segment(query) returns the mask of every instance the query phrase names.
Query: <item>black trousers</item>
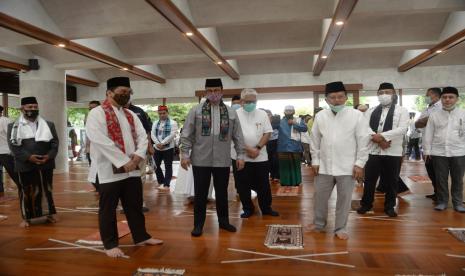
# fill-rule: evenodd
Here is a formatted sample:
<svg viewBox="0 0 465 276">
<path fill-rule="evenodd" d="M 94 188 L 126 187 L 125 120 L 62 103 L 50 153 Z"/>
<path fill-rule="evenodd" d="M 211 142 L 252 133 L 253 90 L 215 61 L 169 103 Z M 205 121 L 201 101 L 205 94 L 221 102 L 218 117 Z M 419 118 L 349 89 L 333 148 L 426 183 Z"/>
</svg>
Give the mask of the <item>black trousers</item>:
<svg viewBox="0 0 465 276">
<path fill-rule="evenodd" d="M 94 187 L 97 193 L 98 191 L 99 193 L 99 184 L 98 175 L 96 175 L 96 179 L 95 183 L 91 183 Z M 89 167 L 90 166 L 92 161 L 91 162 L 90 153 L 86 153 L 86 156 L 89 163 Z"/>
<path fill-rule="evenodd" d="M 465 169 L 465 156 L 452 157 L 436 156 L 432 156 L 433 165 L 435 170 L 437 187 L 437 193 L 438 203 L 443 203 L 448 204 L 449 199 L 449 195 L 448 180 L 450 173 L 451 181 L 451 190 L 452 202 L 454 207 L 461 206 L 463 201 L 463 180 Z"/>
<path fill-rule="evenodd" d="M 211 177 L 213 176 L 214 188 L 215 189 L 216 205 L 218 220 L 220 224 L 225 224 L 229 223 L 228 198 L 227 187 L 228 189 L 230 169 L 229 167 L 205 167 L 193 166 L 194 186 L 195 197 L 194 198 L 194 226 L 203 227 L 205 223 L 207 200 Z"/>
<path fill-rule="evenodd" d="M 0 163 L 7 172 L 10 177 L 16 185 L 19 191 L 19 188 L 20 190 L 18 172 L 17 174 L 14 170 L 14 159 L 12 155 L 6 154 L 0 154 Z M 0 192 L 3 192 L 4 188 L 3 187 L 3 177 L 1 183 L 0 188 Z"/>
<path fill-rule="evenodd" d="M 433 190 L 435 195 L 437 195 L 437 180 L 432 158 L 428 158 L 425 162 L 425 167 L 427 171 L 427 173 L 429 177 L 432 182 Z"/>
<path fill-rule="evenodd" d="M 268 175 L 269 169 L 269 163 L 265 161 L 263 162 L 246 162 L 243 170 L 238 171 L 234 163 L 233 168 L 233 172 L 237 181 L 237 187 L 241 202 L 243 206 L 243 210 L 246 211 L 253 212 L 255 208 L 251 198 L 251 190 L 256 191 L 258 199 L 259 206 L 262 212 L 267 212 L 271 211 L 272 197 Z"/>
<path fill-rule="evenodd" d="M 157 180 L 160 185 L 164 185 L 164 186 L 169 188 L 172 177 L 172 166 L 174 154 L 174 147 L 173 149 L 169 149 L 165 151 L 163 151 L 155 150 L 154 157 L 154 159 L 156 167 L 155 173 L 156 173 Z M 161 163 L 163 160 L 165 167 L 165 174 L 163 174 L 163 172 L 161 168 Z"/>
<path fill-rule="evenodd" d="M 120 199 L 124 210 L 133 239 L 134 243 L 139 243 L 152 237 L 147 233 L 145 225 L 145 218 L 142 211 L 143 198 L 142 197 L 142 182 L 140 177 L 131 177 L 120 181 L 110 183 L 100 184 L 99 215 L 99 227 L 100 233 L 105 249 L 111 249 L 118 246 L 118 236 L 116 210 Z"/>
<path fill-rule="evenodd" d="M 407 155 L 409 158 L 412 152 L 412 149 L 414 149 L 415 153 L 415 158 L 416 160 L 420 160 L 421 156 L 420 155 L 419 140 L 421 139 L 417 138 L 410 138 L 409 141 L 407 149 Z"/>
<path fill-rule="evenodd" d="M 363 196 L 361 202 L 361 206 L 369 208 L 373 208 L 375 189 L 378 178 L 381 178 L 385 192 L 385 196 L 384 211 L 389 210 L 394 208 L 396 204 L 396 199 L 398 188 L 398 182 L 401 158 L 400 156 L 391 156 L 369 155 L 369 158 L 365 166 L 365 179 Z"/>
<path fill-rule="evenodd" d="M 272 140 L 267 143 L 267 151 L 269 163 L 270 177 L 273 179 L 278 179 L 280 178 L 279 173 L 279 163 L 277 150 L 278 144 L 278 139 L 274 139 L 276 140 Z"/>
</svg>

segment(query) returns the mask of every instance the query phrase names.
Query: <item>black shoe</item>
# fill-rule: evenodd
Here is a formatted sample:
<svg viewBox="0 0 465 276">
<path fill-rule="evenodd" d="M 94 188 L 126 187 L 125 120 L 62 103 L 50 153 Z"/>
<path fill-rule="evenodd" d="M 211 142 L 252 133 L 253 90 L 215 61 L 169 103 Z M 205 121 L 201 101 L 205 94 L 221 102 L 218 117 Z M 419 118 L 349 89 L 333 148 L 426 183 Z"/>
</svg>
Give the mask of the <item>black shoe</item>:
<svg viewBox="0 0 465 276">
<path fill-rule="evenodd" d="M 437 195 L 435 194 L 429 194 L 431 195 L 427 195 L 424 197 L 432 199 L 433 201 L 437 201 Z"/>
<path fill-rule="evenodd" d="M 369 210 L 370 212 L 372 208 L 369 208 L 367 207 L 362 206 L 358 208 L 357 211 L 358 214 L 366 214 Z"/>
<path fill-rule="evenodd" d="M 227 224 L 225 223 L 223 224 L 219 224 L 219 226 L 220 228 L 225 230 L 229 232 L 235 232 L 237 231 L 236 227 L 228 223 Z"/>
<path fill-rule="evenodd" d="M 262 211 L 262 215 L 274 216 L 275 217 L 279 216 L 279 213 L 278 212 L 271 209 L 269 211 L 263 212 Z"/>
<path fill-rule="evenodd" d="M 393 210 L 395 209 L 388 209 L 390 210 L 385 210 L 385 213 L 390 217 L 397 217 L 397 213 Z"/>
<path fill-rule="evenodd" d="M 194 237 L 198 237 L 202 235 L 203 231 L 202 227 L 198 226 L 195 226 L 191 233 L 192 236 Z"/>
<path fill-rule="evenodd" d="M 247 218 L 251 217 L 254 213 L 253 209 L 252 211 L 247 211 L 249 210 L 245 211 L 239 216 L 242 218 Z"/>
</svg>

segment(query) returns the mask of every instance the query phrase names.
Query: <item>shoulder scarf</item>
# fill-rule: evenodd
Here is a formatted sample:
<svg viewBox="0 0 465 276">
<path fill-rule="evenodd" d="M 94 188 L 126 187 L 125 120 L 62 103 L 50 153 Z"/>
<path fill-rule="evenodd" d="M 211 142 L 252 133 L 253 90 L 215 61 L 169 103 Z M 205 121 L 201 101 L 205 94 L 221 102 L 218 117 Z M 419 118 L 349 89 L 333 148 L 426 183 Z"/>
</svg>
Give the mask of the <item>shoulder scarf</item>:
<svg viewBox="0 0 465 276">
<path fill-rule="evenodd" d="M 229 115 L 228 110 L 225 104 L 221 101 L 219 106 L 220 110 L 220 128 L 219 141 L 227 141 L 227 136 L 229 132 Z M 210 136 L 211 134 L 212 123 L 211 116 L 211 104 L 208 99 L 202 106 L 202 136 Z"/>
<path fill-rule="evenodd" d="M 27 139 L 34 138 L 36 142 L 47 142 L 53 139 L 53 136 L 47 122 L 40 116 L 37 117 L 37 130 L 35 134 L 31 130 L 28 125 L 28 121 L 24 117 L 22 114 L 13 124 L 10 139 L 11 143 L 16 146 L 20 146 L 23 139 Z"/>
<path fill-rule="evenodd" d="M 105 114 L 107 126 L 108 133 L 109 137 L 122 152 L 126 154 L 125 148 L 124 141 L 120 125 L 117 117 L 110 102 L 106 99 L 102 105 Z M 135 147 L 137 144 L 137 137 L 135 127 L 134 118 L 130 112 L 126 108 L 122 108 L 127 119 L 131 129 L 131 132 Z"/>
<path fill-rule="evenodd" d="M 376 133 L 378 133 L 378 130 L 382 112 L 383 108 L 382 105 L 378 105 L 372 113 L 370 118 L 370 122 L 369 123 L 372 130 Z M 395 107 L 395 104 L 391 104 L 383 126 L 383 132 L 387 131 L 392 130 L 393 123 L 393 119 Z"/>
<path fill-rule="evenodd" d="M 169 118 L 168 118 L 165 123 L 164 130 L 162 136 L 162 140 L 164 139 L 171 134 L 171 123 Z M 160 119 L 157 123 L 155 131 L 156 138 L 158 139 L 159 133 L 160 124 L 161 120 Z"/>
</svg>

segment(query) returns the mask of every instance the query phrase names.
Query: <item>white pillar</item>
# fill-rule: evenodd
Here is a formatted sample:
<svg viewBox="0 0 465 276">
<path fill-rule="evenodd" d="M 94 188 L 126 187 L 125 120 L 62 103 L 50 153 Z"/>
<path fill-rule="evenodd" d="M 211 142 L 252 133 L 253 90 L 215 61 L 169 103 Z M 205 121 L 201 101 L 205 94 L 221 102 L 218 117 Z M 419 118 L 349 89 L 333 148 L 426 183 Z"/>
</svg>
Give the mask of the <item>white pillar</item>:
<svg viewBox="0 0 465 276">
<path fill-rule="evenodd" d="M 40 115 L 45 119 L 54 123 L 55 125 L 59 140 L 59 150 L 55 160 L 56 166 L 55 173 L 61 173 L 68 172 L 68 145 L 67 124 L 66 101 L 66 84 L 65 70 L 56 70 L 49 61 L 39 57 L 33 57 L 39 60 L 40 69 L 20 74 L 20 97 L 32 96 L 36 97 L 39 105 Z"/>
</svg>

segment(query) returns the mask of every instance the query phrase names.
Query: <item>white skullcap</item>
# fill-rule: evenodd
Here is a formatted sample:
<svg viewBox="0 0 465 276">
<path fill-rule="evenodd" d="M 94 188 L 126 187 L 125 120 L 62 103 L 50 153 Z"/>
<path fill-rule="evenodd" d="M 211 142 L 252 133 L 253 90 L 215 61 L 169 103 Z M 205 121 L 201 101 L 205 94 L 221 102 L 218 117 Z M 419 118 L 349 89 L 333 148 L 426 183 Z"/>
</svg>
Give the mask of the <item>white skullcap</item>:
<svg viewBox="0 0 465 276">
<path fill-rule="evenodd" d="M 295 111 L 295 110 L 294 106 L 290 105 L 285 106 L 285 109 L 283 110 L 288 111 Z"/>
<path fill-rule="evenodd" d="M 257 91 L 254 89 L 250 88 L 246 88 L 241 91 L 241 99 L 243 99 L 248 95 L 252 95 L 257 96 Z"/>
</svg>

